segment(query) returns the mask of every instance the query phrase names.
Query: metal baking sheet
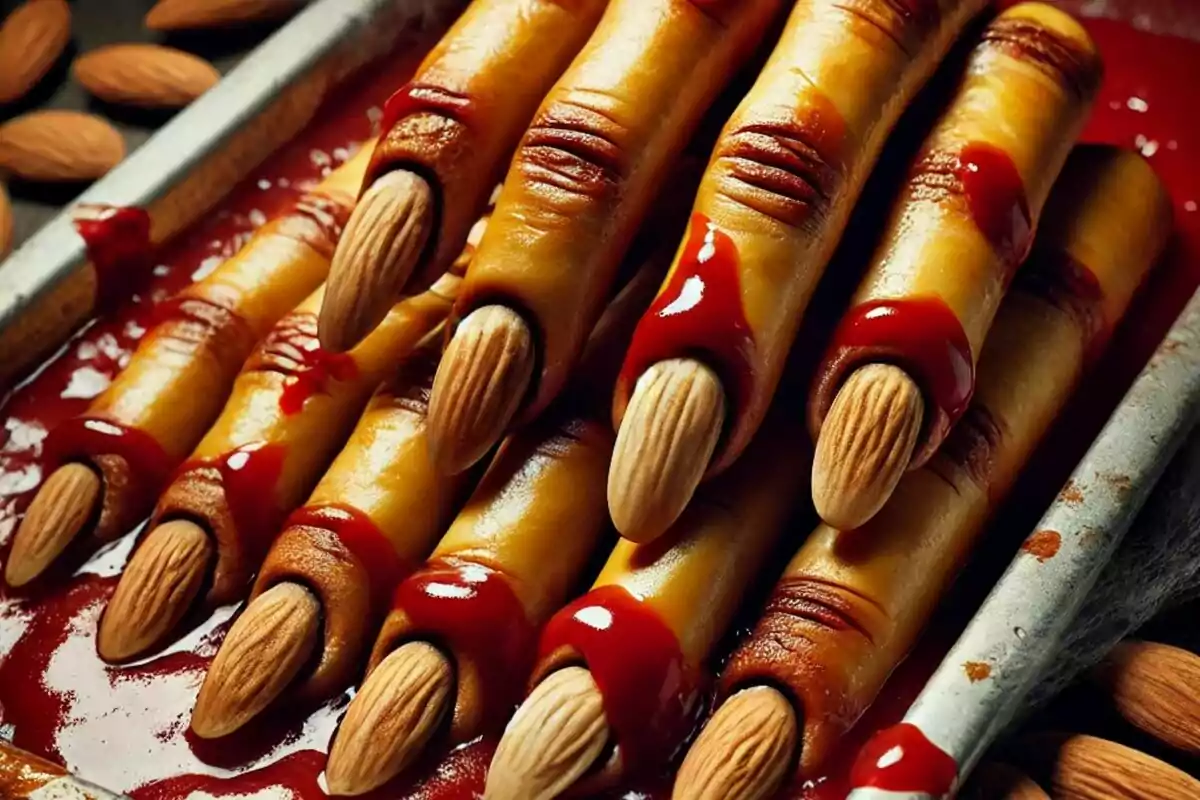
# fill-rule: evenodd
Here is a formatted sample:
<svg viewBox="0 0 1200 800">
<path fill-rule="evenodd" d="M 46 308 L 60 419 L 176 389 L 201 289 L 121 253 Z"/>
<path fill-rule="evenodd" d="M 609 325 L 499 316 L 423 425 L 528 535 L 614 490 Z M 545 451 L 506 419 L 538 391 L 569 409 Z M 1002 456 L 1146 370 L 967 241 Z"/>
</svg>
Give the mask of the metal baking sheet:
<svg viewBox="0 0 1200 800">
<path fill-rule="evenodd" d="M 76 56 L 109 44 L 133 42 L 161 44 L 180 48 L 210 61 L 222 75 L 228 74 L 260 43 L 283 24 L 284 20 L 234 28 L 165 34 L 147 29 L 142 21 L 150 5 L 145 0 L 76 0 L 72 4 L 72 39 L 66 51 L 46 77 L 24 97 L 13 103 L 0 106 L 0 123 L 29 111 L 48 109 L 66 109 L 95 113 L 107 119 L 121 132 L 130 153 L 139 147 L 174 115 L 171 111 L 147 111 L 104 104 L 90 97 L 70 76 L 70 65 Z M 63 186 L 12 181 L 8 187 L 13 209 L 15 242 L 19 246 L 74 199 L 84 187 L 74 183 Z M 0 0 L 0 19 L 4 18 L 25 0 Z"/>
<path fill-rule="evenodd" d="M 78 197 L 75 203 L 142 207 L 150 216 L 151 243 L 165 242 L 211 208 L 239 180 L 310 121 L 329 92 L 350 73 L 393 49 L 400 36 L 431 25 L 463 4 L 458 0 L 321 0 L 307 7 L 234 68 L 218 85 L 164 125 L 120 165 Z M 73 230 L 71 208 L 64 209 L 32 235 L 0 267 L 0 354 L 6 354 L 0 374 L 0 386 L 41 357 L 90 315 L 92 291 L 78 288 L 89 272 L 84 244 Z"/>
</svg>

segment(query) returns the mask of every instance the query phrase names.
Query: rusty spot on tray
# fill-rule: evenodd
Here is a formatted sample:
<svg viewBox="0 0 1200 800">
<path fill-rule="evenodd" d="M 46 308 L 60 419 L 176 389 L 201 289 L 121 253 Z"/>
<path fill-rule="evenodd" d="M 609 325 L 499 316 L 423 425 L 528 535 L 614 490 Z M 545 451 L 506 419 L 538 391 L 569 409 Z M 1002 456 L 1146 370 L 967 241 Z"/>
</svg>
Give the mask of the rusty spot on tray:
<svg viewBox="0 0 1200 800">
<path fill-rule="evenodd" d="M 1021 550 L 1036 558 L 1042 563 L 1055 556 L 1059 551 L 1061 544 L 1061 536 L 1059 532 L 1051 530 L 1043 530 L 1035 533 L 1027 539 L 1021 547 Z"/>
<path fill-rule="evenodd" d="M 1084 493 L 1073 481 L 1069 480 L 1059 494 L 1059 500 L 1069 505 L 1075 506 L 1083 502 L 1085 498 Z"/>
<path fill-rule="evenodd" d="M 1129 476 L 1118 472 L 1105 472 L 1098 476 L 1107 483 L 1114 491 L 1123 496 L 1129 493 L 1132 488 L 1132 481 Z"/>
<path fill-rule="evenodd" d="M 991 667 L 987 662 L 969 661 L 963 665 L 964 671 L 968 679 L 973 683 L 977 683 L 990 677 L 991 673 Z"/>
<path fill-rule="evenodd" d="M 1099 544 L 1101 540 L 1100 533 L 1092 527 L 1088 526 L 1081 529 L 1077 536 L 1080 548 L 1090 548 Z"/>
</svg>

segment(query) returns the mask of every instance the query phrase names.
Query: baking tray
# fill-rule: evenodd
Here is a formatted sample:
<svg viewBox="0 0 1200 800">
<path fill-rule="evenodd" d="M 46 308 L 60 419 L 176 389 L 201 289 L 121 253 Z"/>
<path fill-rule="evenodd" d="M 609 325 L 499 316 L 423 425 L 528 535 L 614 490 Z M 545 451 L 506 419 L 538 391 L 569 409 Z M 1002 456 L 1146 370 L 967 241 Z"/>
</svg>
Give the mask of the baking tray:
<svg viewBox="0 0 1200 800">
<path fill-rule="evenodd" d="M 430 0 L 408 3 L 378 0 L 321 0 L 291 22 L 233 72 L 209 97 L 218 96 L 236 81 L 241 88 L 229 97 L 232 104 L 242 103 L 240 114 L 199 113 L 204 101 L 176 117 L 144 150 L 158 153 L 156 161 L 136 152 L 124 167 L 96 185 L 81 201 L 143 206 L 151 212 L 164 240 L 187 224 L 177 206 L 182 186 L 197 184 L 208 175 L 220 186 L 202 196 L 208 207 L 316 114 L 316 109 L 342 78 L 380 53 L 393 49 L 408 35 L 435 29 L 461 3 Z M 5 301 L 6 275 L 14 264 L 23 265 L 25 293 L 7 317 L 0 315 L 0 354 L 5 352 L 6 337 L 25 320 L 38 319 L 38 306 L 86 268 L 86 253 L 71 228 L 70 213 L 61 215 L 0 269 L 0 301 Z M 1168 0 L 1096 3 L 1083 0 L 1066 6 L 1090 16 L 1113 14 L 1136 6 L 1144 26 L 1147 19 L 1177 33 L 1189 30 L 1196 18 Z M 222 624 L 233 611 L 227 609 L 160 657 L 167 660 L 183 658 L 191 650 L 213 646 Z M 1156 396 L 1155 409 L 1191 420 L 1193 399 L 1179 388 Z M 326 737 L 340 709 L 335 704 L 302 724 L 297 741 Z M 88 566 L 94 575 L 110 576 L 124 558 L 133 537 L 129 537 Z M 37 340 L 44 347 L 61 345 L 70 331 L 91 313 L 90 303 L 66 324 Z M 121 787 L 107 778 L 118 768 L 94 760 L 81 770 L 84 778 Z M 244 146 L 255 154 L 236 161 L 237 169 L 211 171 L 230 147 L 236 152 Z M 205 762 L 213 775 L 233 769 L 226 753 L 205 753 Z M 1137 400 L 1121 405 L 1117 420 L 1143 414 Z M 1146 349 L 1145 336 L 1134 335 L 1125 342 L 1126 349 Z M 986 742 L 988 732 L 971 732 L 966 738 L 974 747 Z M 242 123 L 258 131 L 249 145 L 242 143 Z M 1148 456 L 1155 465 L 1166 460 L 1168 452 L 1160 447 Z M 0 541 L 13 520 L 0 514 Z M 117 745 L 112 754 L 115 759 L 136 757 Z M 197 202 L 188 206 L 191 221 L 203 214 Z M 1081 600 L 1086 587 L 1079 586 L 1069 595 L 1072 602 Z M 264 779 L 264 787 L 283 780 L 277 771 Z M 45 257 L 26 253 L 39 240 Z M 1124 504 L 1119 512 L 1126 521 L 1136 509 Z M 172 697 L 151 699 L 171 709 Z M 1148 485 L 1158 473 L 1152 468 L 1142 480 Z M 199 778 L 189 791 L 203 791 L 206 786 Z M 930 690 L 944 701 L 947 697 L 930 684 Z M 147 666 L 134 665 L 131 675 Z M 1161 336 L 1162 325 L 1157 326 L 1154 338 Z M 249 97 L 240 93 L 257 87 Z M 283 99 L 297 97 L 290 106 Z M 176 164 L 182 151 L 184 165 Z"/>
<path fill-rule="evenodd" d="M 69 74 L 74 57 L 105 45 L 130 42 L 153 43 L 177 47 L 206 59 L 223 75 L 227 74 L 285 21 L 279 20 L 238 27 L 171 33 L 152 32 L 142 22 L 150 4 L 145 0 L 76 0 L 71 3 L 72 39 L 65 52 L 43 80 L 19 100 L 0 106 L 0 123 L 32 110 L 65 109 L 95 113 L 107 119 L 122 135 L 129 153 L 134 151 L 176 114 L 171 110 L 146 110 L 107 104 L 92 98 Z M 75 199 L 84 187 L 79 184 L 39 184 L 10 180 L 8 187 L 13 209 L 15 243 L 19 246 Z M 0 20 L 19 7 L 24 0 L 0 0 Z"/>
<path fill-rule="evenodd" d="M 0 267 L 0 389 L 38 360 L 90 316 L 107 278 L 91 264 L 84 243 L 73 229 L 75 209 L 88 205 L 143 209 L 148 217 L 149 246 L 165 243 L 209 210 L 242 178 L 309 123 L 332 89 L 356 70 L 395 48 L 399 36 L 429 27 L 463 4 L 454 0 L 326 0 L 312 4 L 257 49 L 215 87 L 167 123 L 119 165 L 33 234 Z"/>
</svg>

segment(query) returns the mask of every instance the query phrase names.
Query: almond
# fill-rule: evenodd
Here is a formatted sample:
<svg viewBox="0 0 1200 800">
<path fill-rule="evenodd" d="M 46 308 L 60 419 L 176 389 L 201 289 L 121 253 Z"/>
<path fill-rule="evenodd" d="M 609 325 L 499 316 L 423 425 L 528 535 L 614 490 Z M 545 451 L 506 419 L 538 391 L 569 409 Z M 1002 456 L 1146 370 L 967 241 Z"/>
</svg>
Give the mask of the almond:
<svg viewBox="0 0 1200 800">
<path fill-rule="evenodd" d="M 924 417 L 924 401 L 919 387 L 904 370 L 891 364 L 873 363 L 857 368 L 838 391 L 818 436 L 812 471 L 812 492 L 817 512 L 826 523 L 840 530 L 852 530 L 864 524 L 881 509 L 908 468 L 921 431 Z"/>
<path fill-rule="evenodd" d="M 5 577 L 10 586 L 23 586 L 36 578 L 62 553 L 73 539 L 78 536 L 95 513 L 101 498 L 102 482 L 97 472 L 90 466 L 78 463 L 68 463 L 56 469 L 45 481 L 31 503 L 17 531 L 6 568 Z"/>
<path fill-rule="evenodd" d="M 7 172 L 27 180 L 52 182 L 96 179 L 105 174 L 124 158 L 125 145 L 121 134 L 108 122 L 94 115 L 64 110 L 46 110 L 22 115 L 0 126 L 0 172 Z"/>
<path fill-rule="evenodd" d="M 1065 800 L 1109 800 L 1113 798 L 1127 798 L 1131 800 L 1161 800 L 1165 798 L 1200 798 L 1200 782 L 1185 772 L 1158 759 L 1121 744 L 1085 734 L 1044 733 L 1032 735 L 1022 740 L 1019 746 L 1040 773 L 1033 776 L 1044 778 L 1038 782 L 1047 787 L 1051 796 Z"/>
<path fill-rule="evenodd" d="M 78 58 L 73 65 L 74 76 L 91 94 L 104 101 L 147 108 L 177 108 L 185 106 L 216 84 L 220 79 L 220 74 L 210 63 L 194 55 L 172 48 L 151 44 L 116 44 L 97 49 Z"/>
<path fill-rule="evenodd" d="M 182 619 L 200 593 L 214 555 L 214 544 L 204 529 L 190 520 L 178 519 L 167 521 L 150 532 L 131 557 L 101 619 L 97 640 L 97 649 L 102 658 L 111 663 L 127 661 L 142 654 L 168 636 Z"/>
<path fill-rule="evenodd" d="M 298 9 L 302 4 L 301 0 L 160 0 L 145 17 L 145 25 L 152 30 L 168 31 L 227 26 L 281 18 Z"/>
<path fill-rule="evenodd" d="M 402 772 L 422 751 L 437 731 L 446 712 L 453 708 L 454 673 L 450 661 L 434 646 L 424 641 L 411 641 L 389 654 L 369 675 L 352 701 L 333 741 L 326 769 L 326 780 L 332 794 L 339 795 L 359 795 L 376 788 Z"/>
<path fill-rule="evenodd" d="M 488 800 L 549 800 L 560 796 L 593 767 L 609 740 L 609 728 L 603 706 L 603 698 L 590 672 L 580 667 L 566 667 L 551 674 L 535 688 L 510 721 L 495 752 L 488 772 L 484 797 Z"/>
<path fill-rule="evenodd" d="M 210 667 L 194 708 L 191 726 L 194 733 L 203 738 L 216 738 L 227 735 L 239 729 L 276 700 L 310 662 L 311 656 L 321 641 L 321 602 L 310 590 L 294 582 L 278 583 L 250 602 L 228 633 Z"/>
<path fill-rule="evenodd" d="M 14 224 L 11 203 L 3 186 L 0 184 L 0 261 L 1 263 L 12 250 L 14 239 Z"/>
<path fill-rule="evenodd" d="M 786 778 L 795 758 L 799 734 L 797 717 L 790 701 L 780 691 L 768 686 L 754 686 L 737 692 L 719 708 L 702 731 L 681 765 L 672 797 L 708 800 L 731 797 L 754 800 L 774 797 Z"/>
<path fill-rule="evenodd" d="M 623 537 L 637 543 L 652 541 L 666 532 L 687 506 L 708 467 L 722 432 L 727 414 L 726 397 L 720 377 L 703 363 L 689 357 L 658 361 L 639 376 L 619 429 L 611 462 L 607 488 L 608 505 L 615 526 Z"/>
<path fill-rule="evenodd" d="M 50 69 L 62 53 L 69 41 L 71 29 L 71 11 L 65 0 L 28 0 L 11 13 L 0 27 L 0 103 L 11 103 L 26 94 Z"/>
<path fill-rule="evenodd" d="M 1200 657 L 1182 649 L 1154 642 L 1128 640 L 1118 645 L 1093 672 L 1094 679 L 1111 693 L 1111 701 L 1119 713 L 1134 726 L 1176 749 L 1194 756 L 1200 755 L 1200 699 L 1196 695 L 1196 687 L 1200 685 Z"/>
</svg>

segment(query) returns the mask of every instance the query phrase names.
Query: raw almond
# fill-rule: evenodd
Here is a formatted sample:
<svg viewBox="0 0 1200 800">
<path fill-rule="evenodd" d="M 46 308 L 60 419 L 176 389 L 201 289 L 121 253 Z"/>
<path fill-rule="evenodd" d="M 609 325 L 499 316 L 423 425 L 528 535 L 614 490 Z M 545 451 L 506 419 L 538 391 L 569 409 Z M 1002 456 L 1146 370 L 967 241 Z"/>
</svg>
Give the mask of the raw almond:
<svg viewBox="0 0 1200 800">
<path fill-rule="evenodd" d="M 104 101 L 147 108 L 177 108 L 185 106 L 220 81 L 220 74 L 210 63 L 194 55 L 172 48 L 151 44 L 114 44 L 81 55 L 74 63 L 74 75 L 87 91 Z"/>
<path fill-rule="evenodd" d="M 1 263 L 12 250 L 14 239 L 14 224 L 11 203 L 4 188 L 0 184 L 0 261 Z"/>
<path fill-rule="evenodd" d="M 125 154 L 125 145 L 121 134 L 108 122 L 94 115 L 64 110 L 46 110 L 22 115 L 0 126 L 0 172 L 6 172 L 27 180 L 47 182 L 89 180 L 101 177 L 122 160 Z"/>
<path fill-rule="evenodd" d="M 757 800 L 775 796 L 793 764 L 799 732 L 795 710 L 789 700 L 778 690 L 767 686 L 755 686 L 737 692 L 722 705 L 703 730 L 680 767 L 673 797 L 697 800 L 717 800 L 728 797 Z"/>
<path fill-rule="evenodd" d="M 10 103 L 20 98 L 34 86 L 49 70 L 62 53 L 70 39 L 71 25 L 71 11 L 65 0 L 28 0 L 9 15 L 0 28 L 0 103 Z"/>
<path fill-rule="evenodd" d="M 1166 798 L 1200 798 L 1200 782 L 1185 772 L 1158 759 L 1126 746 L 1089 735 L 1048 733 L 1026 737 L 1020 745 L 1044 774 L 1046 781 L 1038 781 L 1048 788 L 1051 796 L 1065 800 L 1109 800 L 1113 798 L 1126 798 L 1130 800 L 1162 800 Z"/>
<path fill-rule="evenodd" d="M 145 19 L 146 26 L 152 30 L 167 31 L 228 26 L 281 18 L 293 12 L 303 4 L 301 0 L 160 0 L 149 12 Z"/>
<path fill-rule="evenodd" d="M 1192 756 L 1200 755 L 1200 699 L 1196 694 L 1196 687 L 1200 685 L 1200 657 L 1182 649 L 1155 642 L 1128 640 L 1118 645 L 1093 672 L 1094 679 L 1111 693 L 1111 701 L 1119 713 L 1131 724 L 1157 739 Z"/>
</svg>

